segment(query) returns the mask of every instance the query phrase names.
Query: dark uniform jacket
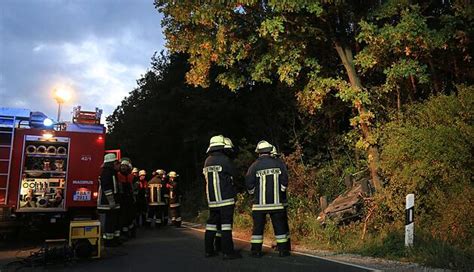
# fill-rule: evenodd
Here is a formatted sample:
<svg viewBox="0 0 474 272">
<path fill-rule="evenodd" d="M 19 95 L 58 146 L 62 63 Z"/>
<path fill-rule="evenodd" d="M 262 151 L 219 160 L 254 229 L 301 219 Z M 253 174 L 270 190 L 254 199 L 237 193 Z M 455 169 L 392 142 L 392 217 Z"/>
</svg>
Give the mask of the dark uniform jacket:
<svg viewBox="0 0 474 272">
<path fill-rule="evenodd" d="M 124 196 L 128 197 L 132 197 L 133 195 L 133 181 L 135 177 L 131 173 L 127 174 L 121 173 L 123 172 L 119 172 L 118 171 L 117 176 L 119 183 L 119 192 L 123 194 Z"/>
<path fill-rule="evenodd" d="M 287 201 L 285 193 L 288 185 L 288 172 L 285 165 L 280 159 L 274 158 L 268 155 L 262 155 L 250 167 L 246 175 L 246 186 L 249 193 L 253 195 L 253 202 L 252 211 L 272 211 L 283 210 Z"/>
<path fill-rule="evenodd" d="M 204 165 L 203 172 L 206 182 L 206 192 L 209 208 L 212 209 L 235 204 L 236 191 L 234 182 L 234 178 L 236 175 L 236 170 L 231 160 L 223 153 L 218 151 L 216 152 L 211 152 L 207 158 Z"/>
<path fill-rule="evenodd" d="M 148 205 L 153 206 L 162 206 L 166 205 L 165 200 L 165 196 L 167 189 L 165 185 L 164 187 L 161 177 L 157 176 L 156 176 L 152 178 L 148 184 L 147 192 L 148 198 Z"/>
<path fill-rule="evenodd" d="M 138 180 L 138 189 L 136 199 L 137 208 L 139 212 L 143 212 L 146 211 L 147 207 L 147 196 L 148 184 L 146 180 Z"/>
<path fill-rule="evenodd" d="M 140 178 L 134 175 L 133 177 L 132 186 L 133 199 L 136 203 L 138 200 L 138 194 L 140 191 Z"/>
<path fill-rule="evenodd" d="M 116 178 L 116 174 L 115 170 L 111 167 L 103 166 L 101 174 L 99 178 L 99 193 L 97 209 L 101 210 L 105 210 L 116 209 L 120 208 L 118 200 L 118 183 Z M 113 194 L 116 205 L 112 207 L 108 201 L 106 197 Z"/>
</svg>

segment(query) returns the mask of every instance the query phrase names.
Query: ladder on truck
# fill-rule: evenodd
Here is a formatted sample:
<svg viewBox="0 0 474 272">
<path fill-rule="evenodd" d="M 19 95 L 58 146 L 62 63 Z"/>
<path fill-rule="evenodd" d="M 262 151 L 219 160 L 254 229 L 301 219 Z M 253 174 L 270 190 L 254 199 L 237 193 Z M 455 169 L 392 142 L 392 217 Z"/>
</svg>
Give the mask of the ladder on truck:
<svg viewBox="0 0 474 272">
<path fill-rule="evenodd" d="M 15 127 L 18 122 L 22 120 L 27 120 L 29 117 L 29 110 L 19 109 L 0 108 L 0 205 L 6 205 L 8 200 L 8 194 L 10 182 L 11 166 L 12 162 L 13 150 Z"/>
<path fill-rule="evenodd" d="M 10 116 L 0 115 L 0 205 L 6 205 L 7 203 L 8 192 L 10 180 L 11 162 L 13 151 L 13 146 L 15 122 L 16 117 Z"/>
</svg>

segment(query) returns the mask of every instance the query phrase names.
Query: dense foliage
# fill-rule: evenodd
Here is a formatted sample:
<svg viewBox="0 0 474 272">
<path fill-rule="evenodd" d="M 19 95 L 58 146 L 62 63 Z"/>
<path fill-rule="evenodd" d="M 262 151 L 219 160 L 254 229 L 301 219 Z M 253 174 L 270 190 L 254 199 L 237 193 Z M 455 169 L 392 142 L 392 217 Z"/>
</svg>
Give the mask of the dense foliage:
<svg viewBox="0 0 474 272">
<path fill-rule="evenodd" d="M 404 196 L 412 191 L 416 195 L 418 222 L 421 228 L 443 240 L 472 246 L 474 234 L 474 219 L 472 209 L 474 202 L 474 160 L 473 156 L 474 148 L 474 87 L 461 86 L 457 95 L 434 97 L 425 103 L 410 106 L 399 119 L 387 123 L 383 129 L 383 137 L 382 168 L 386 176 L 391 177 L 383 193 L 383 202 L 390 214 L 401 223 L 404 212 L 402 205 Z"/>
</svg>

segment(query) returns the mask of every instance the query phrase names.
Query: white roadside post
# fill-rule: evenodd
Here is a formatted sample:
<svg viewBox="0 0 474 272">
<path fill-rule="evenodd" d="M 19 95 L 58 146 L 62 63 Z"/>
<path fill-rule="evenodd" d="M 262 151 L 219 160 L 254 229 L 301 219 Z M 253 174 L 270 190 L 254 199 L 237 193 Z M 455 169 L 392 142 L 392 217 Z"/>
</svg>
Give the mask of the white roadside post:
<svg viewBox="0 0 474 272">
<path fill-rule="evenodd" d="M 414 194 L 408 194 L 406 197 L 406 208 L 405 212 L 406 217 L 405 224 L 405 247 L 409 247 L 413 246 L 414 234 Z"/>
</svg>

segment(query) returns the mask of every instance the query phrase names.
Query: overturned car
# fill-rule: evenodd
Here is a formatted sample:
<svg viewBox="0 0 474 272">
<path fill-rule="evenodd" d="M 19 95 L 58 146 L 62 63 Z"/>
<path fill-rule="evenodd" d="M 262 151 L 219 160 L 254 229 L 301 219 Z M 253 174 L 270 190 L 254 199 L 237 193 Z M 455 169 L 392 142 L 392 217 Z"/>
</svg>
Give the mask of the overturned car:
<svg viewBox="0 0 474 272">
<path fill-rule="evenodd" d="M 345 183 L 347 188 L 345 192 L 340 195 L 335 199 L 331 203 L 327 204 L 327 200 L 325 196 L 321 197 L 320 202 L 322 210 L 317 219 L 321 224 L 325 224 L 329 219 L 337 224 L 343 224 L 361 219 L 363 215 L 364 199 L 372 194 L 373 190 L 370 184 L 369 178 L 365 177 L 355 180 L 354 176 L 347 176 L 345 179 Z"/>
</svg>

